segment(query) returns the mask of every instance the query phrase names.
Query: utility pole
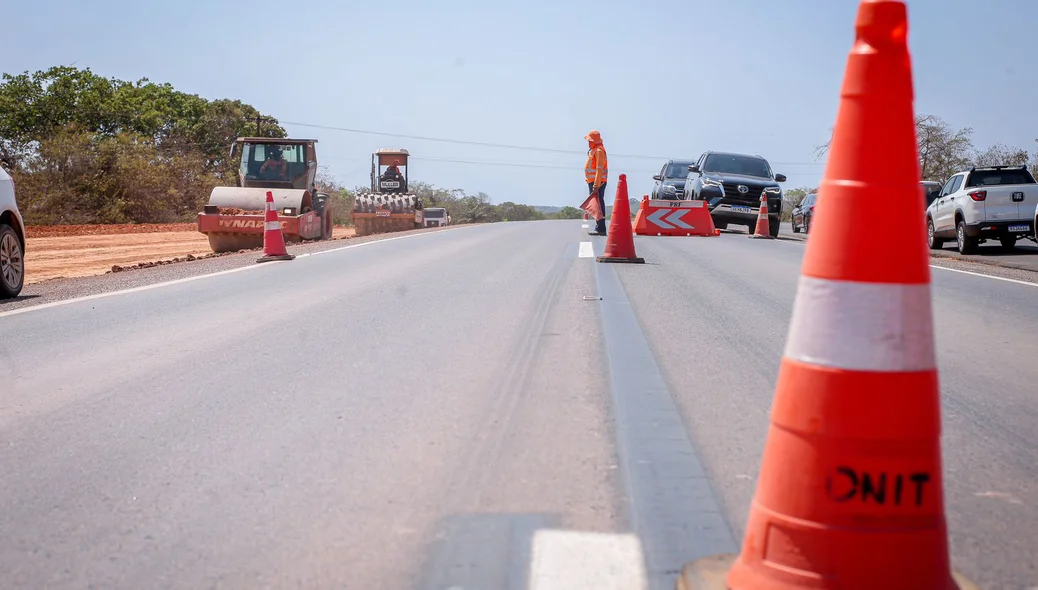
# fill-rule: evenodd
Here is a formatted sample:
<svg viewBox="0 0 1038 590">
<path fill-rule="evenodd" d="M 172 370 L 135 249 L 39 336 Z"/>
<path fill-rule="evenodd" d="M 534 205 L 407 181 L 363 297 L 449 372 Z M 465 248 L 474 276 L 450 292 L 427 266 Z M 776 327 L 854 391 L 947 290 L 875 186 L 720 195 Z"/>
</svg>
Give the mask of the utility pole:
<svg viewBox="0 0 1038 590">
<path fill-rule="evenodd" d="M 258 115 L 254 118 L 256 125 L 256 137 L 261 137 L 261 122 L 276 122 L 276 119 L 269 117 L 265 117 Z"/>
</svg>

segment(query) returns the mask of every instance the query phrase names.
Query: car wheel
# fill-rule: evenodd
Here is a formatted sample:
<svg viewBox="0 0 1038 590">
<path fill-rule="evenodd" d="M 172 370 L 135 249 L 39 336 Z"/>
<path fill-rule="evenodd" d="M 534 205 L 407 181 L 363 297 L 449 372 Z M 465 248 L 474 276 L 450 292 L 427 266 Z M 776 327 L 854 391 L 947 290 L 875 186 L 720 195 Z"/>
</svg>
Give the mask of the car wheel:
<svg viewBox="0 0 1038 590">
<path fill-rule="evenodd" d="M 968 237 L 964 221 L 960 220 L 956 226 L 957 246 L 958 252 L 963 255 L 972 254 L 976 251 L 978 244 L 977 239 Z"/>
<path fill-rule="evenodd" d="M 1014 235 L 1010 236 L 1003 236 L 999 239 L 1001 246 L 1005 249 L 1009 250 L 1014 248 L 1018 238 Z"/>
<path fill-rule="evenodd" d="M 791 220 L 791 230 L 793 234 L 799 233 L 799 229 L 795 222 L 795 220 Z"/>
<path fill-rule="evenodd" d="M 12 298 L 18 296 L 23 287 L 25 270 L 23 253 L 18 236 L 11 227 L 5 224 L 0 224 L 0 298 Z"/>
<path fill-rule="evenodd" d="M 944 240 L 935 236 L 935 228 L 932 219 L 927 219 L 928 244 L 930 249 L 937 250 L 942 248 L 944 244 Z"/>
</svg>

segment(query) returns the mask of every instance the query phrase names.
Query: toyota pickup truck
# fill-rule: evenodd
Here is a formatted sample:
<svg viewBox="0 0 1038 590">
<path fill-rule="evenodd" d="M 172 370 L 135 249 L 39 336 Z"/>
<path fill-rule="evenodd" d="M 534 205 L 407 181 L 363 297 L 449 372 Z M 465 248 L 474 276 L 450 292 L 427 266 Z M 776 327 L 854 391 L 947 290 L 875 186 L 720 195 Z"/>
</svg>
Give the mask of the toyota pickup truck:
<svg viewBox="0 0 1038 590">
<path fill-rule="evenodd" d="M 955 240 L 960 254 L 974 253 L 979 245 L 990 239 L 997 239 L 1004 249 L 1012 249 L 1020 237 L 1036 241 L 1034 214 L 1038 201 L 1038 183 L 1025 166 L 992 166 L 988 167 L 972 167 L 949 178 L 938 195 L 926 209 L 926 218 L 929 248 L 940 249 L 946 240 Z"/>
</svg>

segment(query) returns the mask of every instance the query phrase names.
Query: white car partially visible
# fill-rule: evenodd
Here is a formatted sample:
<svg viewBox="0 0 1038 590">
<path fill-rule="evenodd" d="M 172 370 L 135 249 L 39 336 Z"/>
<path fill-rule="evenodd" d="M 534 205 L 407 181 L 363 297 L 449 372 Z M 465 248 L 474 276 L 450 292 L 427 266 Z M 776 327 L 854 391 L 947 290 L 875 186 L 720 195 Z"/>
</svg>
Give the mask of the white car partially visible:
<svg viewBox="0 0 1038 590">
<path fill-rule="evenodd" d="M 25 242 L 24 223 L 17 206 L 15 195 L 15 183 L 8 173 L 0 166 L 0 299 L 18 297 L 24 284 L 25 268 L 24 260 Z"/>
</svg>

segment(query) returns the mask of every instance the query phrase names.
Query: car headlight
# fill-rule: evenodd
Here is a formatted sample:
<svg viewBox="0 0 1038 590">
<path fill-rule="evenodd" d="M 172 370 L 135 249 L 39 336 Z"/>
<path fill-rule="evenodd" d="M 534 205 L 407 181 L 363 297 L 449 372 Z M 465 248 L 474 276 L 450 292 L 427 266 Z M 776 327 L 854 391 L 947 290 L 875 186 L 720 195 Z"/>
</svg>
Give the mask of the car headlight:
<svg viewBox="0 0 1038 590">
<path fill-rule="evenodd" d="M 663 188 L 663 192 L 668 193 L 674 193 L 676 189 L 673 185 L 664 185 Z"/>
<path fill-rule="evenodd" d="M 777 195 L 781 195 L 781 188 L 779 187 L 766 187 L 764 190 L 765 193 Z"/>
<path fill-rule="evenodd" d="M 719 188 L 723 187 L 723 183 L 719 180 L 704 177 L 702 180 L 704 186 L 716 187 Z"/>
</svg>

